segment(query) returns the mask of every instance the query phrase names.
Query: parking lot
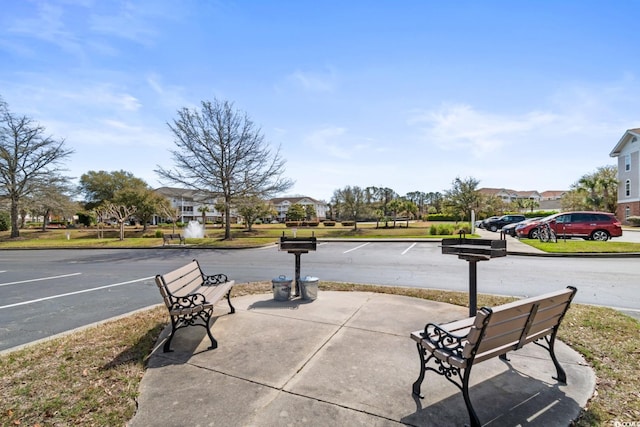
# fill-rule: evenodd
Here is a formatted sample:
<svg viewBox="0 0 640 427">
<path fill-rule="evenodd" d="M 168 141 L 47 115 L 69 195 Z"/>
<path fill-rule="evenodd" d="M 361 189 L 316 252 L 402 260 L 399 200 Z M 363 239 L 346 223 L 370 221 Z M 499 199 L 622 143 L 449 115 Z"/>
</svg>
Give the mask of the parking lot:
<svg viewBox="0 0 640 427">
<path fill-rule="evenodd" d="M 294 275 L 294 256 L 272 246 L 243 250 L 144 249 L 1 251 L 0 259 L 0 351 L 162 302 L 153 278 L 157 274 L 172 270 L 197 258 L 207 273 L 226 273 L 238 283 L 268 281 L 283 274 L 290 277 Z M 316 251 L 301 255 L 301 273 L 330 281 L 468 291 L 469 276 L 466 262 L 450 255 L 443 255 L 438 242 L 324 242 L 319 244 Z M 640 283 L 640 271 L 637 267 L 637 258 L 605 258 L 585 259 L 580 257 L 550 258 L 507 256 L 478 264 L 478 292 L 523 297 L 551 291 L 570 285 L 578 287 L 576 302 L 609 306 L 631 313 L 640 313 L 640 299 L 637 288 Z"/>
</svg>

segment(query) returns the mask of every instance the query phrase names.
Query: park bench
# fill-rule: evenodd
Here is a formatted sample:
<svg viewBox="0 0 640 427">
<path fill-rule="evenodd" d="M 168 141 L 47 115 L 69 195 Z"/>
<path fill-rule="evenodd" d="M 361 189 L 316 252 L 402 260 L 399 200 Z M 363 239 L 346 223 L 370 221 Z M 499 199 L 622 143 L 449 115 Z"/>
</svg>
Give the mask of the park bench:
<svg viewBox="0 0 640 427">
<path fill-rule="evenodd" d="M 503 360 L 508 360 L 505 353 L 518 349 L 531 342 L 543 347 L 548 351 L 556 369 L 556 380 L 566 385 L 566 374 L 556 358 L 554 346 L 558 328 L 576 292 L 576 287 L 567 287 L 566 289 L 509 303 L 492 308 L 482 307 L 475 316 L 444 324 L 427 323 L 424 329 L 411 333 L 411 338 L 416 341 L 421 363 L 419 378 L 413 383 L 413 394 L 423 398 L 420 389 L 427 369 L 443 376 L 449 381 L 458 387 L 462 392 L 472 426 L 481 425 L 469 398 L 469 378 L 472 367 L 476 364 L 497 356 Z"/>
<path fill-rule="evenodd" d="M 235 281 L 229 280 L 225 274 L 205 275 L 202 270 L 197 260 L 193 261 L 186 265 L 163 275 L 156 275 L 155 281 L 163 298 L 171 319 L 172 332 L 164 344 L 163 352 L 169 352 L 172 338 L 177 330 L 188 326 L 197 325 L 205 327 L 211 343 L 210 349 L 217 349 L 217 343 L 210 330 L 210 321 L 215 304 L 225 296 L 230 308 L 230 314 L 235 313 L 235 309 L 230 300 L 230 293 Z"/>
<path fill-rule="evenodd" d="M 180 234 L 163 234 L 163 246 L 170 243 L 175 240 L 179 241 L 179 244 L 183 244 L 186 242 L 185 241 L 184 237 Z"/>
</svg>

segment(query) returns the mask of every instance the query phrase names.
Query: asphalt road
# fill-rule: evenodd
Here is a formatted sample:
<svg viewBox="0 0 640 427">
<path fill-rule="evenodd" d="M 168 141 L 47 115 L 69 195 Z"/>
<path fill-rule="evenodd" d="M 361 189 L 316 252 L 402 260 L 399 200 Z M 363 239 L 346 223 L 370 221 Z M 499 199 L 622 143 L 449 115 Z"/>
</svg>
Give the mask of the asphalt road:
<svg viewBox="0 0 640 427">
<path fill-rule="evenodd" d="M 162 302 L 153 278 L 155 274 L 167 272 L 197 258 L 207 274 L 224 273 L 239 283 L 270 280 L 283 274 L 290 277 L 294 276 L 294 256 L 271 246 L 266 248 L 239 250 L 195 250 L 183 248 L 84 250 L 0 250 L 0 351 L 120 315 Z M 578 287 L 576 302 L 614 307 L 636 316 L 640 314 L 640 271 L 637 258 L 549 258 L 508 256 L 478 263 L 478 292 L 521 297 L 540 294 L 570 285 Z M 301 255 L 302 275 L 313 275 L 321 280 L 468 291 L 469 265 L 455 256 L 442 255 L 438 242 L 403 243 L 361 242 L 331 242 L 318 244 L 317 251 Z"/>
</svg>

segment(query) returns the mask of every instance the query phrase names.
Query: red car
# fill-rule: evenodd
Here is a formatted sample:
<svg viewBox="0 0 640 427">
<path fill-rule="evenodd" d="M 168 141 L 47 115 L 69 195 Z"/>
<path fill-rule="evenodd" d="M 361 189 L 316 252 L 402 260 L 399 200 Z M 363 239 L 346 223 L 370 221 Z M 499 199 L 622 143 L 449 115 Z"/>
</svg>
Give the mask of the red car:
<svg viewBox="0 0 640 427">
<path fill-rule="evenodd" d="M 516 235 L 520 238 L 527 238 L 534 239 L 538 237 L 538 225 L 542 222 L 548 222 L 551 227 L 559 238 L 569 238 L 576 237 L 591 240 L 605 241 L 613 237 L 618 237 L 622 236 L 622 231 L 621 224 L 612 213 L 582 211 L 580 212 L 565 212 L 556 214 L 516 227 Z"/>
</svg>

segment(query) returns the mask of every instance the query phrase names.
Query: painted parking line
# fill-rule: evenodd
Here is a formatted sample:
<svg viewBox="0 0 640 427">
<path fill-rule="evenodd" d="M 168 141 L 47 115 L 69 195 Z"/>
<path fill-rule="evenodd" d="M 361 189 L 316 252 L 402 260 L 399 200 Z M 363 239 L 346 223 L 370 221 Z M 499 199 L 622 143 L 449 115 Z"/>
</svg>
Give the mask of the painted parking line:
<svg viewBox="0 0 640 427">
<path fill-rule="evenodd" d="M 106 289 L 119 286 L 130 284 L 152 279 L 156 276 L 150 276 L 144 278 L 108 285 L 93 288 L 72 292 L 45 297 L 23 302 L 0 306 L 0 309 L 2 309 L 25 305 L 48 300 L 90 292 Z"/>
<path fill-rule="evenodd" d="M 354 251 L 368 245 L 371 242 L 368 242 L 354 248 L 348 250 L 342 253 L 345 254 Z"/>
<path fill-rule="evenodd" d="M 21 281 L 10 282 L 4 283 L 0 283 L 0 287 L 18 284 L 29 283 L 41 281 L 51 280 L 68 277 L 74 276 L 82 274 L 83 273 L 70 273 L 72 274 L 68 274 L 56 276 L 52 276 L 34 279 L 25 280 Z"/>
<path fill-rule="evenodd" d="M 401 253 L 401 255 L 404 255 L 412 249 L 417 243 L 413 243 L 413 244 L 409 246 L 406 250 Z"/>
</svg>

